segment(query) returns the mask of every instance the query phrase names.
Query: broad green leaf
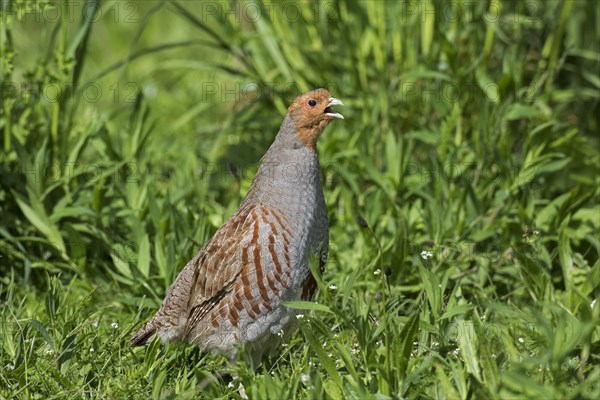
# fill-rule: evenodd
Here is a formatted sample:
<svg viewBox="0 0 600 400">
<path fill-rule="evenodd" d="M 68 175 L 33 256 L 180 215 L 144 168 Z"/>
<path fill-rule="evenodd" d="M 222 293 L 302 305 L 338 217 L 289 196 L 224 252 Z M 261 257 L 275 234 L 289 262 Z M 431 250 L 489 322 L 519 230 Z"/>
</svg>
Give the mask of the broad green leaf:
<svg viewBox="0 0 600 400">
<path fill-rule="evenodd" d="M 462 304 L 453 307 L 445 312 L 440 318 L 440 320 L 446 319 L 450 319 L 455 316 L 464 314 L 471 310 L 475 308 L 475 306 L 470 304 Z"/>
<path fill-rule="evenodd" d="M 338 372 L 333 361 L 325 352 L 321 344 L 317 340 L 313 332 L 308 324 L 301 323 L 300 325 L 302 332 L 308 343 L 316 354 L 319 360 L 322 364 L 324 369 L 326 370 L 330 377 L 337 387 L 341 390 L 342 386 L 342 382 L 341 377 Z"/>
<path fill-rule="evenodd" d="M 334 312 L 328 307 L 324 305 L 318 303 L 306 301 L 286 301 L 281 304 L 289 308 L 301 310 L 311 310 L 329 313 L 333 314 Z"/>
<path fill-rule="evenodd" d="M 142 238 L 141 242 L 139 243 L 137 268 L 142 274 L 145 278 L 149 278 L 150 262 L 150 249 L 149 238 L 146 233 Z"/>
<path fill-rule="evenodd" d="M 478 379 L 480 379 L 480 368 L 479 366 L 477 353 L 478 343 L 473 324 L 468 321 L 461 320 L 456 322 L 457 327 L 458 341 L 461 357 L 464 360 L 467 370 Z"/>
<path fill-rule="evenodd" d="M 119 273 L 124 277 L 129 279 L 129 280 L 133 279 L 133 277 L 130 269 L 129 264 L 124 261 L 117 255 L 113 252 L 111 255 L 111 257 L 116 268 Z"/>
<path fill-rule="evenodd" d="M 445 397 L 444 398 L 449 400 L 452 399 L 461 399 L 461 397 L 452 384 L 450 380 L 439 363 L 436 363 L 435 366 L 436 377 L 438 381 L 443 393 Z"/>
<path fill-rule="evenodd" d="M 573 289 L 573 268 L 572 251 L 569 237 L 568 237 L 565 229 L 560 231 L 559 237 L 558 250 L 561 267 L 562 267 L 563 277 L 566 289 L 569 290 Z"/>
<path fill-rule="evenodd" d="M 52 339 L 50 335 L 43 324 L 38 320 L 36 319 L 29 319 L 28 318 L 27 323 L 34 327 L 42 336 L 44 339 L 53 350 L 54 348 L 54 344 Z"/>
<path fill-rule="evenodd" d="M 13 195 L 19 207 L 29 222 L 48 239 L 48 240 L 61 254 L 66 255 L 66 250 L 65 245 L 62 237 L 57 227 L 51 223 L 47 215 L 38 213 L 32 209 L 20 195 L 13 191 Z"/>
<path fill-rule="evenodd" d="M 400 345 L 401 352 L 399 355 L 398 369 L 402 377 L 407 376 L 407 367 L 413 350 L 415 338 L 416 338 L 419 328 L 420 320 L 420 312 L 414 312 L 413 314 L 401 330 L 398 340 L 400 340 L 401 346 Z"/>
</svg>

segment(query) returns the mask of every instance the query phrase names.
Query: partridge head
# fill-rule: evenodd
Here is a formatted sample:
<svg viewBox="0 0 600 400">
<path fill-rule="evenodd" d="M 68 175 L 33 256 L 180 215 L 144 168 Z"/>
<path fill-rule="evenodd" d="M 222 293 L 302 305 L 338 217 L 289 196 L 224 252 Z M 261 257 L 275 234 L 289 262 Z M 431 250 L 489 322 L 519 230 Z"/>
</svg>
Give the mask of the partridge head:
<svg viewBox="0 0 600 400">
<path fill-rule="evenodd" d="M 169 289 L 158 312 L 130 339 L 133 345 L 145 344 L 158 335 L 162 341 L 175 340 L 189 342 L 200 346 L 205 350 L 235 357 L 240 347 L 244 346 L 256 363 L 266 350 L 272 349 L 294 326 L 296 311 L 284 306 L 283 302 L 302 299 L 309 300 L 317 287 L 308 267 L 308 258 L 317 255 L 322 272 L 328 255 L 328 217 L 322 189 L 316 143 L 324 129 L 333 119 L 344 118 L 331 107 L 343 104 L 324 89 L 316 89 L 299 96 L 292 102 L 274 141 L 264 156 L 249 191 L 237 212 L 226 221 L 200 251 L 185 266 Z"/>
<path fill-rule="evenodd" d="M 343 119 L 342 115 L 332 110 L 332 106 L 344 104 L 340 100 L 330 97 L 329 92 L 324 89 L 317 89 L 296 98 L 288 109 L 288 114 L 294 122 L 294 127 L 297 135 L 304 145 L 311 149 L 315 148 L 317 140 L 326 126 L 335 118 Z"/>
</svg>

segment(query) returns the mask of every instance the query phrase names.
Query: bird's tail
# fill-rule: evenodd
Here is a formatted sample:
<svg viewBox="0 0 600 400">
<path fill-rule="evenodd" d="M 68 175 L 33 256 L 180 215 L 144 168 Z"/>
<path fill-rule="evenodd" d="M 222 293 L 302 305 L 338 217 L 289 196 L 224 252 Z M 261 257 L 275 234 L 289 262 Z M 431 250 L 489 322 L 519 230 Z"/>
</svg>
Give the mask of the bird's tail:
<svg viewBox="0 0 600 400">
<path fill-rule="evenodd" d="M 130 341 L 131 345 L 138 346 L 144 345 L 149 343 L 158 335 L 164 343 L 166 341 L 180 340 L 181 332 L 179 328 L 179 321 L 166 314 L 164 304 L 155 315 L 141 328 L 131 337 Z"/>
<path fill-rule="evenodd" d="M 130 340 L 131 345 L 137 346 L 141 346 L 146 344 L 152 341 L 155 336 L 156 336 L 157 332 L 156 326 L 154 322 L 155 318 L 153 318 L 147 323 L 132 336 Z"/>
</svg>

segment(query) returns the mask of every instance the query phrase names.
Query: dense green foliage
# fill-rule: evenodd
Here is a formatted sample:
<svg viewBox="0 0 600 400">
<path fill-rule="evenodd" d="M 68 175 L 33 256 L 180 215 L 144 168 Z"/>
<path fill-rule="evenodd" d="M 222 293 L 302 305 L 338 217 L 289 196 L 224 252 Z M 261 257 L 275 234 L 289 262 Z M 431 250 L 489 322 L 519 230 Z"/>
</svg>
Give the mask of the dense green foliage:
<svg viewBox="0 0 600 400">
<path fill-rule="evenodd" d="M 599 190 L 600 10 L 595 1 L 362 1 L 352 2 L 184 1 L 59 2 L 1 1 L 0 202 L 0 398 L 60 398 L 239 397 L 240 382 L 250 398 L 600 398 L 600 221 Z M 315 87 L 326 87 L 346 104 L 338 109 L 347 119 L 333 122 L 318 143 L 330 220 L 331 257 L 315 303 L 289 305 L 308 308 L 296 334 L 256 370 L 177 344 L 130 349 L 127 338 L 155 311 L 178 271 L 238 206 L 294 95 Z"/>
</svg>

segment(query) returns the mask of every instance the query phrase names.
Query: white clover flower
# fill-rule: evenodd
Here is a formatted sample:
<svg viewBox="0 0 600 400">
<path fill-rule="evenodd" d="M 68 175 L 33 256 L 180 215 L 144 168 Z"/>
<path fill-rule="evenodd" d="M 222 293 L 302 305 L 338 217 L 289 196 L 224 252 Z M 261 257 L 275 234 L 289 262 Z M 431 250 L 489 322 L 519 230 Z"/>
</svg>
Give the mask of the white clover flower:
<svg viewBox="0 0 600 400">
<path fill-rule="evenodd" d="M 89 349 L 89 352 L 92 353 L 96 350 L 92 347 L 92 348 Z"/>
<path fill-rule="evenodd" d="M 98 328 L 99 324 L 100 323 L 96 320 L 94 321 L 92 321 L 91 326 L 94 328 Z"/>
<path fill-rule="evenodd" d="M 518 340 L 519 343 L 524 343 L 525 341 L 523 337 L 519 337 Z"/>
<path fill-rule="evenodd" d="M 423 260 L 427 260 L 429 258 L 433 257 L 433 253 L 428 251 L 423 250 L 420 254 L 420 255 Z"/>
<path fill-rule="evenodd" d="M 310 376 L 307 374 L 301 374 L 300 378 L 301 382 L 305 383 L 305 384 L 309 382 L 310 380 Z"/>
<path fill-rule="evenodd" d="M 380 275 L 381 273 L 381 269 L 378 269 L 374 271 L 374 275 Z"/>
<path fill-rule="evenodd" d="M 111 326 L 113 329 L 117 329 L 119 328 L 119 324 L 117 322 L 113 322 L 112 324 L 111 322 Z"/>
<path fill-rule="evenodd" d="M 336 290 L 337 288 L 338 287 L 334 284 L 330 284 L 332 285 L 329 285 L 329 289 L 332 290 Z"/>
</svg>

